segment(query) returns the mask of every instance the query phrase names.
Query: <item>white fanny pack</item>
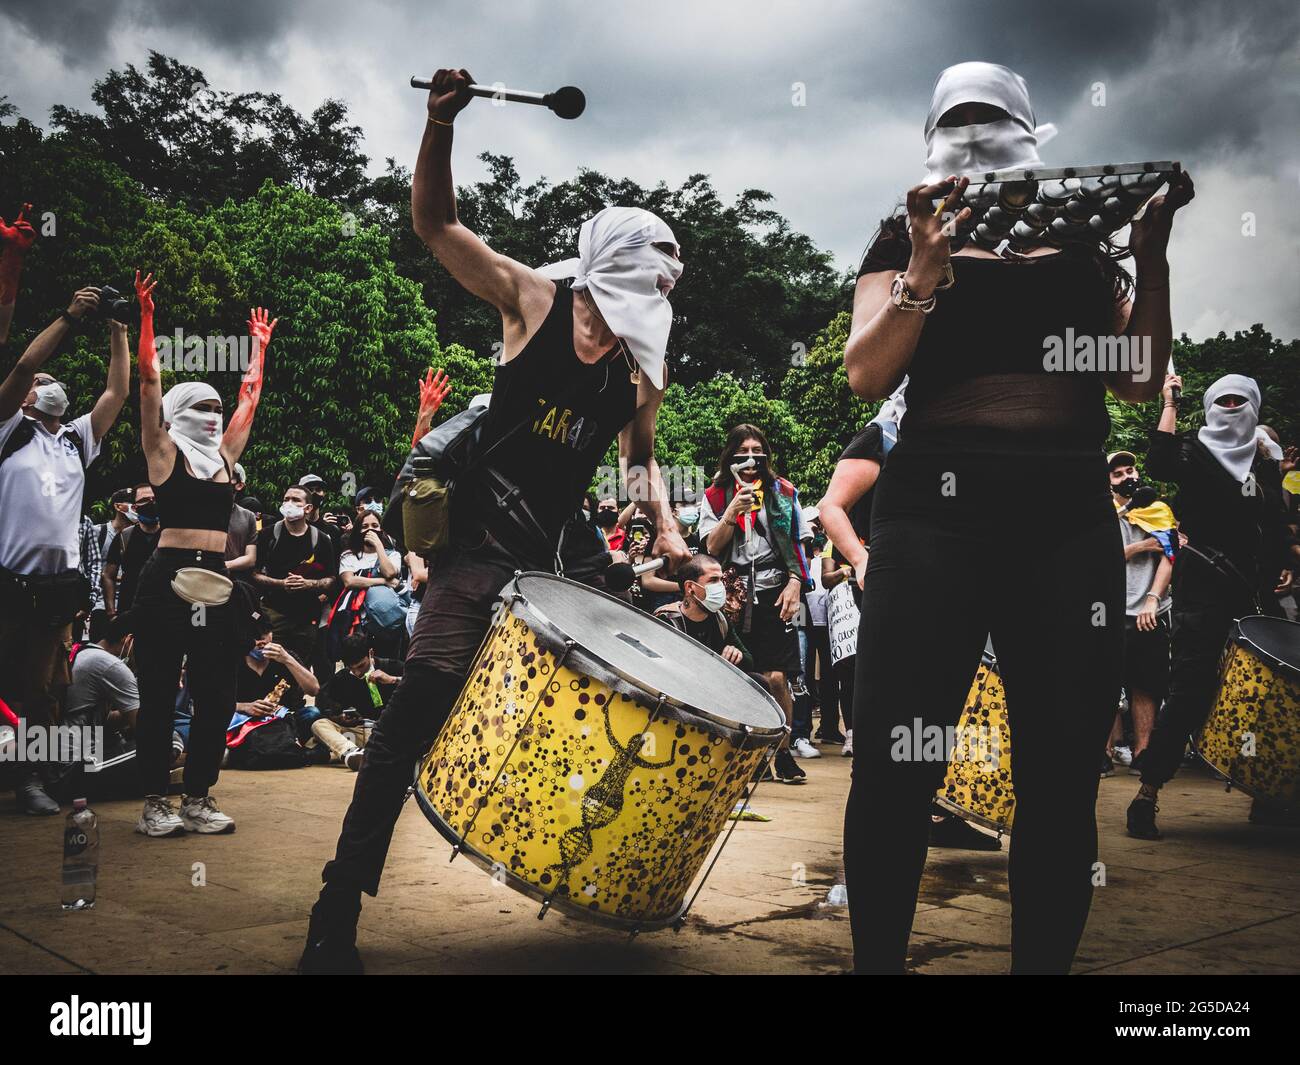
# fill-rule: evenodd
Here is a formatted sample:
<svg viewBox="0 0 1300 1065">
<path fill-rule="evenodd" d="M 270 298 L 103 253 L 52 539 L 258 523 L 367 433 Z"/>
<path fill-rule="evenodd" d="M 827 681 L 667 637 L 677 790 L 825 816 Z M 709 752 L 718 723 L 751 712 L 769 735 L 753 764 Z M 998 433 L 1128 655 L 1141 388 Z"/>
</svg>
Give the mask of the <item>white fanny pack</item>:
<svg viewBox="0 0 1300 1065">
<path fill-rule="evenodd" d="M 223 605 L 229 601 L 233 591 L 233 582 L 226 575 L 200 567 L 183 567 L 177 570 L 171 581 L 171 587 L 177 596 L 189 603 L 210 606 Z"/>
</svg>

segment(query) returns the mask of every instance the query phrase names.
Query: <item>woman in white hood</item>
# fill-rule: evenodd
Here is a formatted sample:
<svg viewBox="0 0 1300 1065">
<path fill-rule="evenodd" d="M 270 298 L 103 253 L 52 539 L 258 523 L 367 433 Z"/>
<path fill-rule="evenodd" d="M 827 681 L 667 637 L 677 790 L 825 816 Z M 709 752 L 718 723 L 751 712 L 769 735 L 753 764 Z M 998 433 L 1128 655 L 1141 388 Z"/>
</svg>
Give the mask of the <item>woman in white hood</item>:
<svg viewBox="0 0 1300 1065">
<path fill-rule="evenodd" d="M 234 831 L 234 820 L 218 808 L 209 790 L 217 781 L 228 726 L 235 706 L 238 662 L 248 648 L 237 645 L 236 611 L 244 608 L 226 571 L 224 555 L 234 499 L 233 470 L 246 445 L 261 392 L 265 352 L 276 324 L 263 309 L 253 309 L 248 323 L 253 357 L 240 385 L 238 406 L 224 430 L 220 394 L 202 381 L 177 384 L 163 396 L 153 329 L 153 275 L 141 280 L 137 272 L 136 289 L 142 311 L 139 362 L 142 442 L 162 528 L 158 547 L 141 574 L 132 612 L 141 701 L 137 724 L 137 757 L 147 800 L 135 831 L 148 836 L 166 836 L 182 832 L 221 833 Z M 184 788 L 179 816 L 166 797 L 170 769 L 172 720 L 183 660 L 194 711 L 184 773 Z"/>
<path fill-rule="evenodd" d="M 855 758 L 844 849 L 857 969 L 901 972 L 924 859 L 931 800 L 944 775 L 945 761 L 898 758 L 899 742 L 916 731 L 956 726 L 989 633 L 998 651 L 1011 723 L 1016 815 L 1010 855 L 1013 971 L 1067 972 L 1089 911 L 1096 846 L 1097 765 L 1118 698 L 1124 610 L 1124 569 L 1118 528 L 1107 492 L 1105 392 L 1136 402 L 1155 396 L 1171 343 L 1166 249 L 1174 212 L 1192 197 L 1185 174 L 1167 196 L 1154 199 L 1130 236 L 1137 283 L 1131 286 L 1108 247 L 1043 248 L 1009 259 L 968 245 L 952 253 L 946 218 L 969 215 L 959 203 L 971 173 L 1039 165 L 1037 123 L 1024 79 L 992 63 L 961 63 L 939 74 L 925 126 L 925 179 L 906 193 L 906 212 L 884 222 L 861 267 L 845 361 L 851 388 L 867 401 L 884 398 L 908 375 L 906 421 L 875 488 L 853 710 Z M 1103 337 L 1149 338 L 1155 373 L 1054 372 L 1044 357 L 1050 343 L 1066 336 Z"/>
</svg>

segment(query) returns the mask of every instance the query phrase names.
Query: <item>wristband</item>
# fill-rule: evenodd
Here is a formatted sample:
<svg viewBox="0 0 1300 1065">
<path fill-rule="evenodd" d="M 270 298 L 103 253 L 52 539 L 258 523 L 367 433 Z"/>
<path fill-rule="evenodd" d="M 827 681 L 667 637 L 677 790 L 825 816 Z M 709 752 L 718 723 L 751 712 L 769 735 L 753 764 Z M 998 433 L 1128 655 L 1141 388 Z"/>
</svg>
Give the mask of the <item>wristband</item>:
<svg viewBox="0 0 1300 1065">
<path fill-rule="evenodd" d="M 436 125 L 443 126 L 449 128 L 453 128 L 453 123 L 441 120 L 435 117 L 429 116 L 428 121 Z"/>
<path fill-rule="evenodd" d="M 81 324 L 80 320 L 73 316 L 65 309 L 60 311 L 60 318 L 67 321 L 71 330 L 75 330 L 79 329 Z"/>
</svg>

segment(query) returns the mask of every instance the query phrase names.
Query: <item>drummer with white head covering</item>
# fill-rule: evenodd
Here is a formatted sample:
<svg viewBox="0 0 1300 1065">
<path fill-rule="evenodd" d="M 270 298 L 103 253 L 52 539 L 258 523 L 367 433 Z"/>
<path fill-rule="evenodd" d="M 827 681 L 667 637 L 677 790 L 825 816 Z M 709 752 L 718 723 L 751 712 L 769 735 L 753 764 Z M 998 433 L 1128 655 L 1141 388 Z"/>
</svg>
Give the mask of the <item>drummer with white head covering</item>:
<svg viewBox="0 0 1300 1065">
<path fill-rule="evenodd" d="M 535 269 L 496 252 L 458 220 L 451 164 L 453 121 L 470 100 L 468 71 L 444 69 L 435 74 L 412 186 L 412 226 L 460 285 L 495 307 L 502 317 L 502 340 L 489 406 L 478 422 L 481 465 L 457 481 L 449 544 L 432 562 L 402 681 L 373 731 L 334 860 L 324 868 L 325 887 L 315 907 L 300 968 L 310 972 L 360 971 L 355 935 L 361 892 L 376 894 L 391 830 L 410 780 L 410 765 L 428 748 L 459 694 L 502 587 L 517 569 L 556 569 L 560 535 L 615 440 L 629 479 L 629 492 L 657 527 L 652 553 L 666 557 L 669 571 L 690 557 L 654 456 L 656 417 L 667 381 L 666 355 L 673 314 L 668 296 L 683 271 L 678 240 L 664 219 L 638 207 L 608 206 L 581 225 L 576 257 Z M 429 454 L 440 438 L 436 428 L 414 449 Z"/>
<path fill-rule="evenodd" d="M 142 570 L 132 608 L 140 691 L 136 753 L 147 800 L 135 831 L 151 838 L 189 832 L 212 834 L 234 831 L 234 820 L 218 808 L 210 792 L 218 777 L 226 732 L 235 706 L 237 666 L 247 648 L 238 645 L 243 598 L 235 592 L 224 560 L 234 501 L 233 469 L 244 449 L 260 397 L 265 353 L 276 323 L 263 309 L 253 309 L 248 323 L 254 357 L 241 382 L 238 407 L 224 428 L 222 401 L 217 390 L 205 382 L 180 382 L 163 395 L 153 328 L 155 282 L 136 273 L 136 290 L 142 311 L 139 357 L 142 442 L 162 530 L 156 551 Z M 194 708 L 179 815 L 167 797 L 171 761 L 171 724 L 183 661 Z"/>
<path fill-rule="evenodd" d="M 1282 492 L 1279 447 L 1259 426 L 1262 392 L 1253 377 L 1233 373 L 1220 378 L 1206 389 L 1203 399 L 1205 425 L 1195 432 L 1178 433 L 1174 388 L 1182 389 L 1182 378 L 1172 374 L 1165 379 L 1163 412 L 1146 457 L 1146 476 L 1178 485 L 1175 509 L 1186 544 L 1176 555 L 1172 585 L 1172 631 L 1168 695 L 1148 747 L 1134 760 L 1133 767 L 1141 772 L 1142 786 L 1128 809 L 1128 833 L 1142 839 L 1161 839 L 1155 820 L 1159 790 L 1177 773 L 1188 736 L 1197 734 L 1210 713 L 1218 686 L 1220 661 L 1234 618 L 1259 613 L 1260 592 L 1290 584 L 1289 553 L 1292 546 Z M 1259 821 L 1271 812 L 1257 801 L 1251 819 Z"/>
</svg>

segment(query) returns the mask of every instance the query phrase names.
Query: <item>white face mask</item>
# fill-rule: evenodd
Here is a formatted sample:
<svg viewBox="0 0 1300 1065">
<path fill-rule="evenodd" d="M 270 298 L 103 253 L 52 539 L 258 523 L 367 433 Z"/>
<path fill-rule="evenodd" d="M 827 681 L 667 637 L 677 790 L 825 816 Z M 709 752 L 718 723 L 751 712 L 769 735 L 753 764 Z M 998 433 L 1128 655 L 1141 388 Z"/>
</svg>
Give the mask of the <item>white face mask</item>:
<svg viewBox="0 0 1300 1065">
<path fill-rule="evenodd" d="M 280 512 L 285 519 L 292 521 L 298 520 L 303 518 L 305 514 L 305 508 L 300 504 L 289 502 L 284 502 L 280 508 Z"/>
<path fill-rule="evenodd" d="M 717 613 L 726 603 L 726 590 L 723 582 L 719 581 L 706 586 L 704 596 L 698 600 L 705 609 L 712 613 Z"/>
<path fill-rule="evenodd" d="M 65 412 L 68 406 L 68 398 L 62 386 L 56 382 L 35 386 L 36 398 L 33 404 L 34 409 L 48 415 L 55 417 L 61 417 Z"/>
<path fill-rule="evenodd" d="M 693 508 L 682 508 L 678 514 L 678 520 L 681 525 L 688 528 L 696 525 L 699 519 L 699 509 Z"/>
<path fill-rule="evenodd" d="M 1024 79 L 1006 67 L 985 62 L 963 62 L 947 68 L 940 73 L 935 85 L 925 127 L 927 181 L 940 181 L 951 175 L 978 174 L 1003 169 L 1043 166 L 1037 150 L 1055 131 L 1054 126 L 1037 126 Z M 969 103 L 978 103 L 1000 108 L 1008 117 L 996 121 L 958 126 L 939 126 L 941 120 L 953 107 Z"/>
</svg>

